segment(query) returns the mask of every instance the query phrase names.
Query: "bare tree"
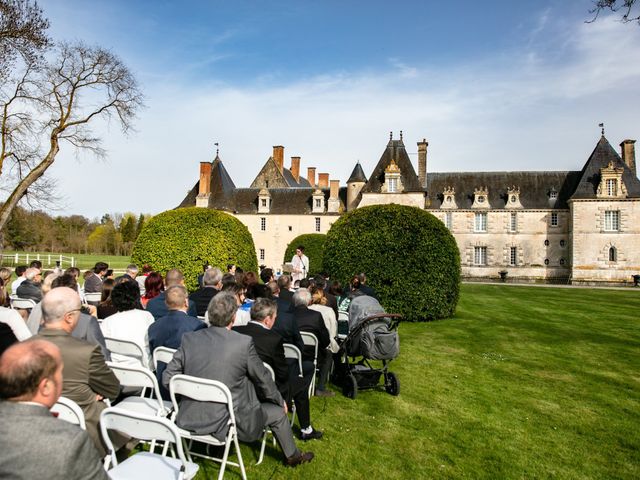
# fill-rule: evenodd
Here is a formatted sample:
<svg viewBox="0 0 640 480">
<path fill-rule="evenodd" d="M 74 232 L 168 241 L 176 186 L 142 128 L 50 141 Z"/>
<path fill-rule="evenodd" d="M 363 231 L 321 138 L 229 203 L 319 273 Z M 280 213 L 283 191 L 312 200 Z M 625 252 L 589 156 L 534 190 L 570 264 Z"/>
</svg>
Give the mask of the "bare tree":
<svg viewBox="0 0 640 480">
<path fill-rule="evenodd" d="M 622 12 L 622 22 L 626 23 L 631 22 L 636 22 L 640 25 L 640 15 L 637 11 L 633 11 L 636 1 L 637 0 L 594 0 L 594 7 L 588 12 L 594 15 L 592 19 L 587 21 L 587 23 L 591 23 L 595 21 L 602 12 L 608 10 L 614 12 Z"/>
<path fill-rule="evenodd" d="M 36 189 L 46 171 L 54 162 L 62 144 L 66 143 L 77 149 L 90 151 L 99 157 L 104 155 L 100 140 L 91 130 L 90 126 L 102 119 L 114 119 L 125 134 L 129 131 L 138 110 L 142 105 L 143 98 L 135 78 L 119 58 L 110 52 L 99 47 L 89 47 L 82 43 L 64 44 L 59 45 L 55 59 L 36 69 L 33 61 L 28 62 L 19 75 L 14 74 L 11 90 L 6 87 L 0 91 L 0 178 L 4 185 L 9 184 L 10 193 L 0 209 L 0 231 L 1 233 L 12 211 L 27 194 L 49 194 Z"/>
<path fill-rule="evenodd" d="M 25 59 L 28 63 L 40 56 L 41 52 L 50 45 L 50 41 L 46 34 L 49 23 L 37 3 L 26 0 L 0 0 L 0 79 L 6 77 L 14 60 L 19 56 Z"/>
</svg>

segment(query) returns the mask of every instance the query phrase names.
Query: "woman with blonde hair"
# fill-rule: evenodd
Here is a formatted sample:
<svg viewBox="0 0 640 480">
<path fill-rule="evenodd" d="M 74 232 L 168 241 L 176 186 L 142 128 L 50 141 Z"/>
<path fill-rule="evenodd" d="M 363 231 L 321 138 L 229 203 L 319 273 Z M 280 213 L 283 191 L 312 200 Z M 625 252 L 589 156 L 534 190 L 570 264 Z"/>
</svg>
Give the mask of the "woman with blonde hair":
<svg viewBox="0 0 640 480">
<path fill-rule="evenodd" d="M 336 341 L 337 331 L 337 321 L 335 313 L 333 309 L 327 305 L 327 300 L 324 294 L 324 290 L 315 286 L 314 286 L 309 289 L 312 297 L 312 304 L 308 307 L 310 310 L 314 310 L 320 312 L 330 336 L 330 343 L 328 349 L 334 354 L 338 352 L 339 347 Z"/>
</svg>

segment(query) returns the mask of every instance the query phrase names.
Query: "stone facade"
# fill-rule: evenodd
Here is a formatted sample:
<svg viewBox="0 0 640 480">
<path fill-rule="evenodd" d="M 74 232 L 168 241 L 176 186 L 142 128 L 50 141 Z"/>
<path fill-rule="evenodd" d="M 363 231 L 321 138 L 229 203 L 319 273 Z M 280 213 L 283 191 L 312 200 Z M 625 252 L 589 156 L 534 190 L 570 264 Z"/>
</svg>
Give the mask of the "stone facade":
<svg viewBox="0 0 640 480">
<path fill-rule="evenodd" d="M 368 180 L 358 162 L 344 187 L 322 172 L 316 181 L 316 167 L 309 167 L 306 179 L 300 176 L 300 157 L 292 157 L 290 170 L 284 167 L 284 147 L 277 145 L 249 188 L 236 188 L 218 157 L 212 163 L 201 162 L 200 180 L 179 206 L 200 206 L 225 210 L 243 222 L 253 235 L 259 262 L 281 272 L 286 246 L 298 235 L 308 233 L 326 233 L 343 212 L 369 205 L 395 203 L 425 209 L 437 217 L 450 229 L 460 249 L 462 277 L 478 279 L 497 279 L 504 270 L 512 281 L 543 281 L 569 283 L 630 283 L 634 274 L 640 273 L 640 187 L 635 168 L 634 140 L 624 140 L 621 145 L 622 157 L 611 146 L 603 134 L 581 171 L 550 172 L 427 172 L 427 140 L 418 141 L 418 175 L 414 170 L 401 136 L 398 141 L 391 138 Z"/>
</svg>

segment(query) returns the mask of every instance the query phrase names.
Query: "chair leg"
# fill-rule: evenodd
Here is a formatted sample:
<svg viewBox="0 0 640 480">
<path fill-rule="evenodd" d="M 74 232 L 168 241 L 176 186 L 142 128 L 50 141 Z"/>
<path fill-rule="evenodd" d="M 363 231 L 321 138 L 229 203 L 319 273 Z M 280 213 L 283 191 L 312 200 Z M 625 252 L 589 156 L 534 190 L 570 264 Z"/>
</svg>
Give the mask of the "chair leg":
<svg viewBox="0 0 640 480">
<path fill-rule="evenodd" d="M 267 436 L 269 432 L 269 431 L 266 427 L 265 429 L 263 437 L 261 444 L 261 447 L 258 460 L 256 464 L 257 465 L 261 464 L 263 460 L 266 446 Z"/>
<path fill-rule="evenodd" d="M 231 438 L 230 438 L 232 433 L 230 428 L 230 431 L 227 437 L 225 445 L 224 453 L 222 458 L 218 480 L 223 480 L 224 476 L 224 472 L 225 470 L 231 443 Z"/>
<path fill-rule="evenodd" d="M 242 456 L 239 443 L 238 441 L 237 434 L 235 434 L 233 438 L 237 455 L 238 461 L 239 466 L 240 466 L 242 478 L 243 480 L 247 480 L 247 478 L 243 460 L 242 461 Z M 275 436 L 274 439 L 275 441 Z"/>
</svg>

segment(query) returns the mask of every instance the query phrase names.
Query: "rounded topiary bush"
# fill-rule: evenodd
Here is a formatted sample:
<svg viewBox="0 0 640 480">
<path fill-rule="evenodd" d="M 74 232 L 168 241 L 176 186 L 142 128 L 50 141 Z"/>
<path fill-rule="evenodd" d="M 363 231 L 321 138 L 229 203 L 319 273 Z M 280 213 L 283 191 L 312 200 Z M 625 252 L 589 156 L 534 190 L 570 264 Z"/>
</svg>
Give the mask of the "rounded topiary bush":
<svg viewBox="0 0 640 480">
<path fill-rule="evenodd" d="M 298 236 L 291 241 L 288 245 L 284 256 L 283 263 L 291 262 L 298 246 L 301 245 L 305 247 L 305 254 L 309 259 L 309 275 L 312 276 L 324 271 L 323 261 L 324 253 L 324 247 L 326 239 L 326 234 L 304 234 Z"/>
<path fill-rule="evenodd" d="M 246 226 L 234 217 L 221 211 L 193 207 L 167 211 L 154 217 L 146 223 L 133 248 L 132 261 L 138 265 L 149 264 L 156 270 L 165 273 L 172 268 L 178 268 L 184 273 L 186 286 L 191 291 L 197 289 L 197 276 L 202 273 L 203 264 L 207 262 L 225 272 L 227 264 L 233 263 L 247 271 L 257 271 L 257 257 L 252 237 Z"/>
<path fill-rule="evenodd" d="M 357 209 L 343 216 L 333 224 L 327 235 L 324 252 L 324 266 L 332 278 L 348 284 L 353 275 L 362 272 L 366 273 L 369 285 L 375 289 L 382 305 L 387 312 L 404 314 L 406 320 L 417 321 L 445 318 L 454 314 L 459 296 L 460 274 L 460 256 L 455 240 L 442 222 L 428 212 L 417 208 L 392 204 L 370 206 Z"/>
</svg>

